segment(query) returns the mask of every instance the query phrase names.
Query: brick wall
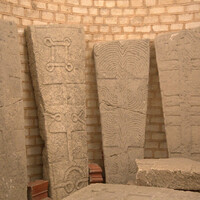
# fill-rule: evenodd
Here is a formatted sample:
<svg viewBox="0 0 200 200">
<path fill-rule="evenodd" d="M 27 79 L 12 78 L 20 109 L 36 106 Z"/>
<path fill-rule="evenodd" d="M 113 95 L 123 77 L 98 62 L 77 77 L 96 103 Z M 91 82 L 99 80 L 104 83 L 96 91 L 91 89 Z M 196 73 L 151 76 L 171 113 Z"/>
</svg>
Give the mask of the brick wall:
<svg viewBox="0 0 200 200">
<path fill-rule="evenodd" d="M 31 0 L 0 0 L 0 18 L 2 19 L 15 21 L 18 26 L 18 30 L 20 41 L 20 49 L 22 68 L 23 94 L 25 117 L 25 129 L 27 156 L 28 162 L 27 166 L 28 170 L 28 182 L 42 177 L 42 154 L 43 143 L 39 135 L 38 126 L 38 121 L 36 108 L 27 60 L 27 50 L 24 35 L 24 29 L 29 25 L 34 25 L 54 23 L 75 23 L 84 25 L 86 36 L 86 67 L 87 115 L 88 149 L 89 161 L 99 163 L 102 167 L 103 163 L 102 157 L 101 130 L 99 115 L 94 63 L 92 52 L 93 46 L 95 42 L 124 39 L 135 39 L 148 38 L 153 40 L 158 33 L 180 30 L 200 26 L 200 0 Z M 163 120 L 163 116 L 157 68 L 156 64 L 154 47 L 152 42 L 151 51 L 151 60 L 149 90 L 148 111 L 145 147 L 145 157 L 152 158 L 167 157 L 166 139 Z"/>
</svg>

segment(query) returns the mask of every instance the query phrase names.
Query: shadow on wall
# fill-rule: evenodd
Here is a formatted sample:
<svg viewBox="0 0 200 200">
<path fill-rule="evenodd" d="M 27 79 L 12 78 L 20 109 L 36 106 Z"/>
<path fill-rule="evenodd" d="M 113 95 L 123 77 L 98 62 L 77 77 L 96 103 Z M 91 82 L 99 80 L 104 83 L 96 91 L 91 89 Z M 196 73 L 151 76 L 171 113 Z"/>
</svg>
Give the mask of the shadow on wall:
<svg viewBox="0 0 200 200">
<path fill-rule="evenodd" d="M 100 138 L 101 142 L 100 143 L 101 145 L 99 150 L 96 151 L 100 151 L 97 153 L 101 154 L 102 158 L 102 160 L 97 160 L 97 162 L 96 163 L 100 165 L 103 171 L 103 173 L 102 171 L 104 179 L 105 181 L 105 176 L 104 161 L 103 147 L 102 140 L 102 131 L 100 118 L 101 116 L 100 117 L 99 102 L 99 98 L 97 88 L 96 70 L 95 66 L 94 57 L 94 50 L 92 50 L 92 55 L 91 60 L 92 58 L 92 63 L 94 71 L 95 83 L 93 86 L 95 87 L 95 94 L 97 99 L 97 103 L 96 114 L 98 117 L 99 124 L 100 128 L 100 132 L 98 133 L 99 132 L 95 133 L 98 134 Z M 87 62 L 86 60 L 86 64 L 87 66 Z"/>
<path fill-rule="evenodd" d="M 145 147 L 144 154 L 145 158 L 168 158 L 168 152 L 166 138 L 163 113 L 162 107 L 162 103 L 160 89 L 159 79 L 156 58 L 155 46 L 153 41 L 151 41 L 150 46 L 150 72 L 149 77 L 148 94 L 147 115 L 146 127 L 145 136 Z"/>
</svg>

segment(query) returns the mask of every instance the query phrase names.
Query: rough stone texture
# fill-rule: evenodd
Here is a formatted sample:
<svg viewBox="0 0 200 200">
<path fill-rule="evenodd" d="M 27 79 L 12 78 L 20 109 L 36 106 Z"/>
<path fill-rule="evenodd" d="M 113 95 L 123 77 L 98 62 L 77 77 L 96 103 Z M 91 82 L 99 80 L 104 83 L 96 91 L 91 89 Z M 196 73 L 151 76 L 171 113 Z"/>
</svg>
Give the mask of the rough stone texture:
<svg viewBox="0 0 200 200">
<path fill-rule="evenodd" d="M 88 181 L 87 143 L 85 111 L 85 54 L 84 33 L 82 28 L 78 26 L 56 25 L 50 25 L 48 26 L 41 26 L 29 27 L 27 33 L 27 37 L 29 53 L 29 60 L 36 101 L 38 109 L 40 132 L 42 137 L 45 142 L 45 147 L 43 152 L 44 174 L 44 178 L 49 180 L 51 197 L 55 200 L 59 200 L 67 196 L 71 193 L 87 185 Z"/>
<path fill-rule="evenodd" d="M 104 184 L 93 184 L 80 190 L 76 192 L 68 197 L 63 199 L 64 200 L 196 200 L 200 199 L 200 193 L 184 191 L 178 191 L 170 189 L 163 188 L 149 187 L 130 185 Z"/>
<path fill-rule="evenodd" d="M 26 189 L 27 179 L 26 155 L 25 144 L 24 117 L 22 94 L 21 66 L 20 61 L 19 43 L 18 38 L 17 27 L 13 22 L 0 21 L 0 199 L 5 200 L 25 200 L 27 197 Z"/>
<path fill-rule="evenodd" d="M 146 122 L 147 100 L 149 69 L 149 40 L 126 40 L 124 41 L 117 41 L 102 43 L 95 45 L 94 49 L 96 69 L 97 83 L 98 90 L 100 111 L 102 128 L 103 146 L 105 166 L 106 178 L 106 183 L 122 183 L 126 184 L 130 181 L 134 181 L 137 169 L 136 170 L 135 158 L 144 158 L 144 151 L 145 129 Z"/>
<path fill-rule="evenodd" d="M 200 162 L 195 161 L 185 158 L 171 158 L 167 159 L 137 159 L 136 162 L 138 169 L 137 175 L 136 177 L 137 185 L 150 186 L 162 187 L 175 189 L 188 190 L 196 190 L 200 191 Z"/>
<path fill-rule="evenodd" d="M 165 125 L 169 155 L 171 157 L 185 157 L 197 160 L 200 160 L 200 77 L 200 28 L 190 30 L 186 30 L 176 33 L 172 33 L 158 36 L 155 41 L 156 51 L 160 82 L 161 91 L 163 106 Z"/>
</svg>

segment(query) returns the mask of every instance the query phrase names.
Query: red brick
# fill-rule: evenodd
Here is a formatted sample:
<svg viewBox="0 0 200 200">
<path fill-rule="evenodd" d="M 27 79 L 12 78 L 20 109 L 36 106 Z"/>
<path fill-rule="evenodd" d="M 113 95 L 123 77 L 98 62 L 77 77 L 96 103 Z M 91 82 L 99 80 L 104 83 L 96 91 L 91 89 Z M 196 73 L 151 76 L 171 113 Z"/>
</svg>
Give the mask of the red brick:
<svg viewBox="0 0 200 200">
<path fill-rule="evenodd" d="M 46 192 L 44 193 L 38 194 L 37 196 L 33 196 L 32 199 L 33 200 L 44 200 L 45 197 L 45 199 L 48 198 L 48 192 Z"/>
<path fill-rule="evenodd" d="M 88 165 L 89 167 L 89 172 L 90 174 L 95 173 L 102 173 L 102 169 L 101 168 L 98 164 L 94 163 L 92 163 Z"/>
<path fill-rule="evenodd" d="M 103 183 L 102 171 L 101 167 L 97 164 L 96 163 L 92 163 L 88 165 L 89 167 L 89 182 L 92 183 Z"/>
<path fill-rule="evenodd" d="M 48 181 L 44 180 L 37 180 L 33 182 L 30 182 L 28 185 L 28 192 L 29 196 L 33 197 L 31 198 L 35 197 L 34 198 L 33 200 L 38 200 L 42 198 L 48 197 Z"/>
<path fill-rule="evenodd" d="M 101 174 L 94 174 L 90 176 L 90 183 L 103 183 L 103 178 Z"/>
</svg>

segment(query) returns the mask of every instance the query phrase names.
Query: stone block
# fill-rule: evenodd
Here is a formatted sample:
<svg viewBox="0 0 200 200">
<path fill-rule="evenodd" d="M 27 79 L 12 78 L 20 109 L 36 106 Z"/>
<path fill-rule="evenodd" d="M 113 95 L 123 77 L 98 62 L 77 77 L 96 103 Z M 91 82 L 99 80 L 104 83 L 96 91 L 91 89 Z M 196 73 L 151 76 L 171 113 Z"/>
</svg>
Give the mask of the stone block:
<svg viewBox="0 0 200 200">
<path fill-rule="evenodd" d="M 89 170 L 90 174 L 101 173 L 102 173 L 102 169 L 101 168 L 98 164 L 94 163 L 91 163 L 87 166 L 89 166 Z"/>
<path fill-rule="evenodd" d="M 200 117 L 199 107 L 200 93 L 200 53 L 200 28 L 195 28 L 197 29 L 185 30 L 179 32 L 164 34 L 157 37 L 155 41 L 156 53 L 159 75 L 164 117 L 169 157 L 185 157 L 200 161 L 200 125 L 199 121 Z"/>
<path fill-rule="evenodd" d="M 30 182 L 28 185 L 28 199 L 31 200 L 38 200 L 43 199 L 47 197 L 48 197 L 48 181 L 44 180 L 37 180 L 33 182 Z"/>
<path fill-rule="evenodd" d="M 103 178 L 101 173 L 95 173 L 97 174 L 92 174 L 90 175 L 90 179 L 89 180 L 90 184 L 99 183 L 103 183 Z"/>
<path fill-rule="evenodd" d="M 144 144 L 147 106 L 148 81 L 149 71 L 149 40 L 127 40 L 123 41 L 117 41 L 95 44 L 94 51 L 96 69 L 97 83 L 99 102 L 102 130 L 106 180 L 107 183 L 121 183 L 125 184 L 131 181 L 131 182 L 135 180 L 136 169 L 135 158 L 144 158 Z"/>
<path fill-rule="evenodd" d="M 27 200 L 27 168 L 26 155 L 25 142 L 24 119 L 24 115 L 22 95 L 22 80 L 21 75 L 20 52 L 18 36 L 17 30 L 17 26 L 13 22 L 3 21 L 1 19 L 0 24 L 0 94 L 1 92 L 0 99 L 0 199 L 5 200 Z"/>
<path fill-rule="evenodd" d="M 90 184 L 97 183 L 103 183 L 102 169 L 101 168 L 98 164 L 94 163 L 92 163 L 88 165 L 89 169 L 89 180 Z"/>
<path fill-rule="evenodd" d="M 107 184 L 93 184 L 80 190 L 76 192 L 68 197 L 63 199 L 64 200 L 80 200 L 80 196 L 82 200 L 90 200 L 88 199 L 94 200 L 92 199 L 99 200 L 152 200 L 196 200 L 200 199 L 200 194 L 196 192 L 182 191 L 178 191 L 166 188 L 147 187 L 141 186 L 129 185 Z"/>
<path fill-rule="evenodd" d="M 136 177 L 137 185 L 147 186 L 160 187 L 175 189 L 184 190 L 195 190 L 200 191 L 200 162 L 191 160 L 186 158 L 169 158 L 165 159 L 137 159 L 136 161 L 138 168 L 137 176 Z"/>
<path fill-rule="evenodd" d="M 72 25 L 51 25 L 47 26 L 37 26 L 29 27 L 27 31 L 27 38 L 29 57 L 29 62 L 30 68 L 38 111 L 40 132 L 45 143 L 45 147 L 43 151 L 44 178 L 48 180 L 50 184 L 50 196 L 55 200 L 59 200 L 67 196 L 73 192 L 87 185 L 88 181 L 88 169 L 87 146 L 86 119 L 85 96 L 85 45 L 83 27 Z"/>
</svg>

